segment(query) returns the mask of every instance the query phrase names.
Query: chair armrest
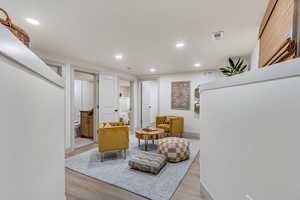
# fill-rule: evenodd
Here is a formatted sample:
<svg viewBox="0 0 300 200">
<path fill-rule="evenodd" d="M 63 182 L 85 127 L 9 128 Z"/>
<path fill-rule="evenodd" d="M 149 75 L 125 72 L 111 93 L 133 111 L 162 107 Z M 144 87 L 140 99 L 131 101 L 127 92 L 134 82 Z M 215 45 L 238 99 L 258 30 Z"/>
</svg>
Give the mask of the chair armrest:
<svg viewBox="0 0 300 200">
<path fill-rule="evenodd" d="M 184 129 L 184 118 L 182 117 L 178 117 L 174 118 L 170 118 L 170 133 L 175 134 L 183 133 Z"/>
</svg>

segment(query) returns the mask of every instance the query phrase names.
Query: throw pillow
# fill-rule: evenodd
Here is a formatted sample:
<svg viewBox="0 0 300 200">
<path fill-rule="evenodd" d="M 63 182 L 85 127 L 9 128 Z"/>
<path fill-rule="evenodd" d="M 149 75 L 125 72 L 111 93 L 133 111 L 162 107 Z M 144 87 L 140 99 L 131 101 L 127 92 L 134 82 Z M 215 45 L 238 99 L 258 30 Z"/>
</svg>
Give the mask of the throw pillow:
<svg viewBox="0 0 300 200">
<path fill-rule="evenodd" d="M 170 121 L 169 117 L 166 117 L 165 123 L 168 124 L 170 123 Z"/>
<path fill-rule="evenodd" d="M 109 123 L 105 123 L 104 128 L 111 128 L 112 127 Z"/>
<path fill-rule="evenodd" d="M 175 116 L 167 116 L 166 119 L 166 123 L 169 124 L 170 123 L 170 119 L 175 118 L 177 117 Z"/>
</svg>

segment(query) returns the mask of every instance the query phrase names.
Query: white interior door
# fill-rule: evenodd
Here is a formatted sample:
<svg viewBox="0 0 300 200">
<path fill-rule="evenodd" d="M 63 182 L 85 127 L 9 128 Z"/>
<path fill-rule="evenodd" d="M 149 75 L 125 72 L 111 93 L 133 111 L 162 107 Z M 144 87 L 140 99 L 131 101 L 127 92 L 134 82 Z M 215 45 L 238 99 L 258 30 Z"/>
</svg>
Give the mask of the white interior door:
<svg viewBox="0 0 300 200">
<path fill-rule="evenodd" d="M 150 118 L 151 124 L 154 124 L 156 120 L 156 116 L 158 115 L 158 85 L 156 81 L 151 81 L 151 87 L 150 104 L 151 108 L 150 109 Z"/>
<path fill-rule="evenodd" d="M 103 75 L 101 75 L 99 81 L 99 121 L 102 122 L 115 122 L 119 121 L 118 100 L 118 89 L 117 78 L 113 76 Z"/>
<path fill-rule="evenodd" d="M 151 84 L 148 82 L 143 82 L 142 85 L 142 104 L 142 128 L 144 128 L 148 126 L 151 126 L 151 107 L 152 109 L 151 102 Z"/>
</svg>

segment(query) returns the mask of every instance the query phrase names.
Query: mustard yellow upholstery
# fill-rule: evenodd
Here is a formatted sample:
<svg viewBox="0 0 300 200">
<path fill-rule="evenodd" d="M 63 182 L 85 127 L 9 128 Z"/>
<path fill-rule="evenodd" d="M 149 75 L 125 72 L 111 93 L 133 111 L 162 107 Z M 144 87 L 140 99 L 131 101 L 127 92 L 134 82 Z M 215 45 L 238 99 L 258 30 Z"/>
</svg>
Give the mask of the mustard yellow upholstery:
<svg viewBox="0 0 300 200">
<path fill-rule="evenodd" d="M 164 129 L 165 132 L 169 132 L 170 128 L 170 125 L 168 124 L 161 124 L 157 125 L 157 129 L 158 128 Z"/>
<path fill-rule="evenodd" d="M 112 122 L 108 124 L 112 127 L 103 127 L 106 125 L 103 123 L 101 123 L 99 128 L 98 130 L 99 138 L 98 136 L 99 146 L 99 152 L 105 153 L 103 152 L 122 150 L 127 150 L 129 147 L 129 130 L 128 126 L 124 126 L 124 122 Z M 126 156 L 126 151 L 125 153 L 125 158 Z"/>
<path fill-rule="evenodd" d="M 166 133 L 170 134 L 171 135 L 182 134 L 184 131 L 184 119 L 183 117 L 171 116 L 157 116 L 156 119 L 156 127 L 159 128 L 164 129 Z M 167 120 L 168 118 L 169 120 L 169 121 Z"/>
</svg>

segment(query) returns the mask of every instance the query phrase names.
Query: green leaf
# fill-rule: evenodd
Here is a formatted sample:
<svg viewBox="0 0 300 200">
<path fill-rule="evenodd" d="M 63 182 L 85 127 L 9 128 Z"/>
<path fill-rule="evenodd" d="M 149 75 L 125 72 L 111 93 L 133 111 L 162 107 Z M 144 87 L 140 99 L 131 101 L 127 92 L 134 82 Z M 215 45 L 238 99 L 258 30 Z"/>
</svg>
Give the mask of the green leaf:
<svg viewBox="0 0 300 200">
<path fill-rule="evenodd" d="M 229 62 L 231 67 L 234 67 L 235 65 L 232 59 L 230 58 L 229 57 Z"/>
<path fill-rule="evenodd" d="M 225 68 L 220 68 L 220 70 L 228 70 L 228 69 L 224 67 Z"/>
<path fill-rule="evenodd" d="M 238 64 L 237 68 L 238 72 L 243 64 L 244 60 L 240 60 L 242 61 Z"/>
<path fill-rule="evenodd" d="M 239 70 L 239 64 L 241 60 L 241 58 L 238 58 L 238 60 L 236 64 L 235 65 L 235 69 L 238 70 Z"/>
<path fill-rule="evenodd" d="M 245 68 L 246 70 L 247 65 L 244 65 L 240 71 L 243 72 L 244 72 Z"/>
<path fill-rule="evenodd" d="M 223 74 L 230 73 L 232 72 L 229 71 L 222 71 Z"/>
</svg>

